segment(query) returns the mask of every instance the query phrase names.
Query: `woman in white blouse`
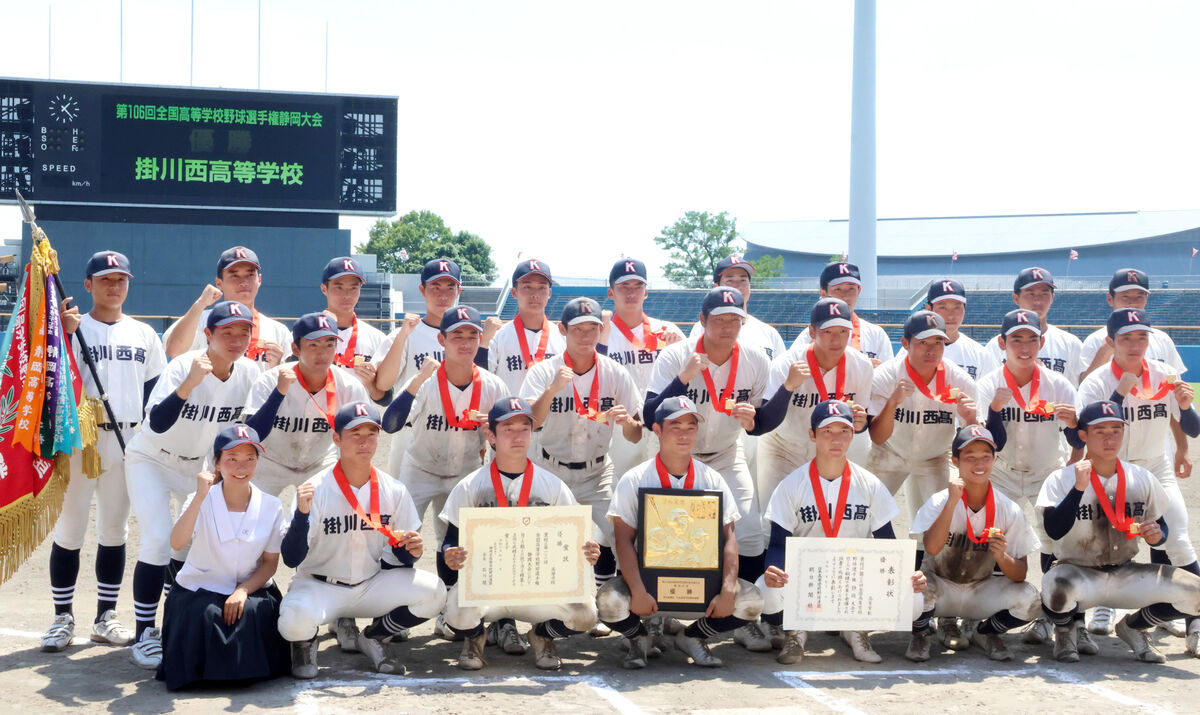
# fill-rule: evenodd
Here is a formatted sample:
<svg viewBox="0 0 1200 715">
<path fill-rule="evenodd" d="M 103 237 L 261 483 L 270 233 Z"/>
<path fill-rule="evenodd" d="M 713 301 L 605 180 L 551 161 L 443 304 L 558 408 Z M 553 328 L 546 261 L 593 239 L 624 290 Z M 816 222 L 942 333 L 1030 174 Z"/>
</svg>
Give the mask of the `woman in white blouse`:
<svg viewBox="0 0 1200 715">
<path fill-rule="evenodd" d="M 166 601 L 162 641 L 163 653 L 157 676 L 171 691 L 201 682 L 251 682 L 290 673 L 290 649 L 277 630 L 278 607 L 281 596 L 272 579 L 278 565 L 284 513 L 280 501 L 251 484 L 262 448 L 255 430 L 240 424 L 227 427 L 218 434 L 214 446 L 214 473 L 198 473 L 196 491 L 190 495 L 170 535 L 171 548 L 179 550 L 192 546 Z"/>
</svg>

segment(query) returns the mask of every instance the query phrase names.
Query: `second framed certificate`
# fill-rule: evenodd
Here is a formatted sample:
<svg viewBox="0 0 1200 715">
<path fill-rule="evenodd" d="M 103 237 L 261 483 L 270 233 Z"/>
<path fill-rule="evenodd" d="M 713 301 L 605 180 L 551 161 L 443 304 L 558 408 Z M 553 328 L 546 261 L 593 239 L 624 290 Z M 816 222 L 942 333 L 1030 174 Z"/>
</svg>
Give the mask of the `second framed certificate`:
<svg viewBox="0 0 1200 715">
<path fill-rule="evenodd" d="M 660 609 L 668 611 L 703 612 L 721 589 L 724 539 L 721 518 L 723 512 L 722 492 L 715 491 L 651 488 L 639 489 L 638 557 L 642 580 L 647 590 L 656 600 Z"/>
</svg>

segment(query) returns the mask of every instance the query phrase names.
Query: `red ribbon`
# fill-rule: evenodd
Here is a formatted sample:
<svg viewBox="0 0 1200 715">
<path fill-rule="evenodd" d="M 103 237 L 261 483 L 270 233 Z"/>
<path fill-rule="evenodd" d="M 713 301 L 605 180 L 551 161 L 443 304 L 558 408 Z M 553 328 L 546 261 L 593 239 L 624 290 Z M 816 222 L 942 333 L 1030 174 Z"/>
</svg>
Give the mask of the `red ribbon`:
<svg viewBox="0 0 1200 715">
<path fill-rule="evenodd" d="M 472 364 L 472 390 L 468 409 L 460 416 L 456 413 L 454 405 L 449 392 L 449 383 L 445 363 L 441 363 L 436 373 L 443 411 L 447 422 L 449 426 L 465 430 L 475 430 L 481 423 L 470 418 L 471 412 L 477 412 L 480 403 L 481 391 L 481 377 L 479 367 Z"/>
<path fill-rule="evenodd" d="M 358 332 L 358 327 L 356 313 L 352 313 L 352 323 L 351 334 L 343 353 L 335 357 L 335 364 L 348 368 L 355 368 L 355 355 Z"/>
<path fill-rule="evenodd" d="M 531 356 L 525 333 L 525 327 L 519 313 L 513 321 L 526 370 L 527 369 L 544 360 L 551 326 L 549 320 L 543 315 L 543 323 L 540 333 L 538 348 L 536 353 Z"/>
<path fill-rule="evenodd" d="M 671 488 L 670 475 L 668 470 L 662 461 L 660 456 L 655 456 L 656 468 L 662 487 L 669 489 Z M 683 488 L 689 490 L 693 489 L 695 476 L 695 472 L 694 461 L 689 458 L 687 474 L 685 478 Z"/>
<path fill-rule="evenodd" d="M 845 462 L 841 477 L 842 481 L 839 490 L 836 512 L 831 519 L 820 482 L 820 477 L 815 460 L 810 462 L 809 476 L 813 491 L 818 513 L 820 517 L 824 532 L 827 538 L 836 538 L 839 533 L 845 510 L 851 478 L 851 470 L 849 461 Z"/>
<path fill-rule="evenodd" d="M 662 343 L 666 330 L 665 326 L 657 334 L 651 331 L 649 317 L 643 314 L 642 326 L 644 343 L 635 336 L 629 326 L 618 315 L 613 314 L 612 322 L 624 336 L 635 348 L 652 352 L 658 350 Z"/>
<path fill-rule="evenodd" d="M 1133 517 L 1124 517 L 1125 508 L 1126 476 L 1118 459 L 1116 466 L 1117 485 L 1114 502 L 1110 503 L 1105 490 L 1094 468 L 1091 471 L 1090 480 L 1098 502 L 1104 513 L 1114 528 L 1125 533 L 1126 539 L 1133 539 L 1137 537 L 1137 533 L 1133 533 L 1129 530 L 1134 523 Z"/>
<path fill-rule="evenodd" d="M 823 402 L 830 399 L 843 400 L 846 375 L 846 356 L 843 352 L 836 367 L 835 380 L 835 393 L 832 399 L 826 389 L 820 367 L 815 355 L 815 348 L 810 344 L 806 354 L 806 360 L 810 370 L 812 379 Z"/>
<path fill-rule="evenodd" d="M 586 409 L 572 380 L 572 389 L 574 400 L 575 410 L 577 414 L 587 419 L 599 422 L 607 422 L 597 408 L 599 399 L 600 378 L 599 380 L 600 366 L 598 357 L 594 350 L 593 355 L 593 364 L 594 374 Z M 574 370 L 574 366 L 569 353 L 563 352 L 563 361 L 567 367 Z"/>
<path fill-rule="evenodd" d="M 1003 373 L 1006 384 L 1012 393 L 1013 399 L 1022 410 L 1030 414 L 1045 415 L 1053 415 L 1053 410 L 1048 410 L 1046 401 L 1039 399 L 1040 391 L 1040 371 L 1035 364 L 1030 384 L 1030 396 L 1028 402 L 1023 398 L 1019 387 L 1007 364 L 1003 365 Z"/>
<path fill-rule="evenodd" d="M 314 392 L 306 383 L 299 366 L 294 366 L 294 370 L 297 382 L 308 395 L 310 399 L 325 419 L 330 429 L 334 427 L 334 417 L 337 409 L 336 386 L 333 374 L 331 369 L 327 372 L 324 387 L 326 406 L 324 411 L 316 400 Z"/>
<path fill-rule="evenodd" d="M 339 461 L 333 468 L 334 478 L 344 497 L 361 520 L 387 537 L 390 546 L 395 547 L 400 543 L 400 539 L 389 525 L 382 524 L 380 519 L 379 492 L 378 474 L 373 465 L 370 470 L 370 511 L 365 513 L 356 498 Z"/>
<path fill-rule="evenodd" d="M 962 501 L 965 509 L 967 509 L 966 532 L 967 536 L 973 543 L 982 544 L 989 541 L 990 533 L 995 521 L 995 500 L 992 485 L 989 481 L 985 502 L 985 527 L 978 539 L 975 535 L 969 520 L 969 512 L 970 508 L 967 499 L 966 491 L 964 490 L 962 494 Z"/>
<path fill-rule="evenodd" d="M 1143 357 L 1141 376 L 1141 394 L 1136 386 L 1129 392 L 1132 396 L 1145 401 L 1154 401 L 1163 398 L 1172 388 L 1172 384 L 1164 379 L 1160 384 L 1157 391 L 1151 395 L 1150 372 L 1147 360 Z M 1117 366 L 1116 361 L 1112 360 L 1110 364 L 1112 372 L 1119 382 L 1125 372 Z"/>
<path fill-rule="evenodd" d="M 509 507 L 505 492 L 503 481 L 497 465 L 494 460 L 490 466 L 490 473 L 498 507 Z M 528 506 L 529 498 L 533 481 L 533 463 L 527 459 L 517 506 L 522 507 Z"/>
<path fill-rule="evenodd" d="M 936 396 L 930 393 L 927 384 L 912 367 L 906 355 L 904 363 L 908 376 L 913 382 L 917 390 L 928 399 L 948 404 L 957 403 L 958 397 L 951 398 L 946 382 L 944 362 L 939 362 L 935 372 L 935 384 Z"/>
<path fill-rule="evenodd" d="M 740 352 L 740 346 L 735 343 L 730 356 L 730 368 L 725 387 L 718 396 L 711 373 L 707 367 L 701 373 L 715 411 L 732 416 L 732 406 L 727 407 L 726 402 L 730 400 L 735 388 Z M 703 335 L 697 341 L 696 353 L 705 354 Z"/>
</svg>

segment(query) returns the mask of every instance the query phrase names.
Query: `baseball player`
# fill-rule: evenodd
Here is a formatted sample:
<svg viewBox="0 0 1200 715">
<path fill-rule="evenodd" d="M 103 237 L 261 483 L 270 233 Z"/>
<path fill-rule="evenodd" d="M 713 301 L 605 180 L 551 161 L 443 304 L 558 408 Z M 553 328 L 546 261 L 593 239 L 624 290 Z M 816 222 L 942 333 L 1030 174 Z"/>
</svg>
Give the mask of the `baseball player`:
<svg viewBox="0 0 1200 715">
<path fill-rule="evenodd" d="M 334 441 L 339 453 L 338 461 L 298 487 L 294 512 L 283 539 L 281 551 L 285 565 L 298 569 L 280 605 L 279 633 L 292 644 L 292 677 L 309 680 L 317 675 L 317 633 L 320 626 L 342 618 L 370 618 L 374 620 L 358 636 L 358 649 L 369 657 L 376 672 L 404 674 L 405 666 L 385 653 L 384 644 L 403 629 L 413 627 L 437 615 L 445 606 L 445 587 L 435 573 L 411 568 L 423 552 L 420 519 L 408 492 L 401 483 L 372 466 L 381 424 L 378 412 L 369 403 L 359 402 L 341 406 L 334 419 Z M 397 562 L 393 569 L 380 566 L 385 553 Z"/>
<path fill-rule="evenodd" d="M 1147 273 L 1135 268 L 1123 268 L 1116 271 L 1110 281 L 1106 297 L 1107 302 L 1113 309 L 1130 308 L 1146 309 L 1150 293 L 1150 282 Z M 1086 366 L 1080 380 L 1105 365 L 1112 359 L 1113 351 L 1107 341 L 1106 327 L 1100 327 L 1084 339 L 1080 357 L 1080 362 Z M 1167 364 L 1178 374 L 1183 375 L 1187 369 L 1179 354 L 1174 342 L 1168 334 L 1156 328 L 1151 328 L 1146 357 Z"/>
<path fill-rule="evenodd" d="M 639 489 L 646 488 L 692 489 L 719 491 L 724 495 L 721 521 L 725 542 L 721 591 L 708 605 L 703 617 L 672 633 L 674 645 L 701 667 L 719 667 L 723 662 L 711 653 L 705 639 L 757 620 L 762 606 L 762 597 L 751 583 L 737 577 L 738 547 L 734 524 L 740 519 L 740 512 L 730 488 L 720 474 L 693 456 L 704 417 L 693 401 L 682 394 L 657 400 L 651 423 L 660 445 L 656 457 L 626 473 L 615 488 L 608 516 L 612 520 L 618 557 L 621 564 L 621 577 L 608 581 L 596 594 L 600 620 L 629 639 L 629 650 L 622 666 L 630 669 L 645 668 L 652 641 L 643 620 L 658 612 L 658 605 L 643 584 L 635 545 L 639 521 Z M 706 335 L 713 329 L 706 325 Z"/>
<path fill-rule="evenodd" d="M 253 320 L 251 339 L 246 354 L 262 371 L 275 366 L 291 355 L 289 330 L 282 324 L 262 314 L 253 307 L 262 282 L 261 265 L 255 252 L 243 246 L 235 246 L 223 252 L 218 260 L 215 284 L 205 286 L 200 296 L 182 317 L 169 327 L 163 336 L 167 356 L 173 359 L 189 351 L 201 350 L 205 347 L 204 332 L 208 314 L 214 303 L 221 300 L 238 302 L 251 309 Z"/>
<path fill-rule="evenodd" d="M 534 464 L 527 456 L 535 418 L 529 403 L 517 396 L 499 399 L 489 410 L 485 434 L 494 451 L 494 460 L 457 483 L 439 515 L 447 530 L 440 549 L 452 574 L 445 615 L 447 625 L 465 637 L 457 665 L 463 670 L 478 670 L 484 667 L 485 619 L 519 619 L 534 624 L 528 633 L 538 669 L 556 670 L 562 665 L 553 641 L 587 631 L 597 622 L 597 613 L 594 598 L 582 603 L 520 607 L 500 607 L 484 608 L 459 606 L 456 573 L 464 568 L 470 555 L 464 547 L 458 545 L 460 508 L 485 507 L 569 506 L 577 503 L 566 484 L 552 473 Z M 586 560 L 594 566 L 600 555 L 600 546 L 590 539 L 582 546 Z"/>
<path fill-rule="evenodd" d="M 592 507 L 594 521 L 599 531 L 600 559 L 595 568 L 597 587 L 615 575 L 617 566 L 612 549 L 612 527 L 606 516 L 612 496 L 613 465 L 608 453 L 614 430 L 618 426 L 626 440 L 634 444 L 642 438 L 642 397 L 627 371 L 611 359 L 595 352 L 601 321 L 599 303 L 589 298 L 581 297 L 569 301 L 562 311 L 559 329 L 565 337 L 565 352 L 532 366 L 526 376 L 519 396 L 531 403 L 536 428 L 541 429 L 540 448 L 533 461 L 543 468 L 561 476 L 578 502 Z"/>
<path fill-rule="evenodd" d="M 1123 406 L 1126 422 L 1122 458 L 1147 470 L 1157 478 L 1167 498 L 1163 505 L 1165 519 L 1169 528 L 1166 541 L 1161 549 L 1151 551 L 1151 562 L 1172 564 L 1200 575 L 1200 565 L 1188 533 L 1188 512 L 1178 485 L 1171 452 L 1173 445 L 1171 424 L 1176 421 L 1187 436 L 1200 436 L 1200 417 L 1193 407 L 1193 389 L 1189 383 L 1181 381 L 1168 365 L 1145 357 L 1150 345 L 1151 324 L 1145 311 L 1137 308 L 1122 308 L 1112 312 L 1106 326 L 1113 357 L 1106 366 L 1089 374 L 1080 386 L 1077 401 L 1080 405 L 1110 398 Z M 1103 611 L 1093 618 L 1093 629 L 1107 631 L 1103 619 L 1112 613 Z M 1187 633 L 1200 632 L 1200 621 L 1188 625 Z"/>
<path fill-rule="evenodd" d="M 234 301 L 220 301 L 208 312 L 204 334 L 209 344 L 204 351 L 187 352 L 169 362 L 147 401 L 145 421 L 128 446 L 126 456 L 126 481 L 132 507 L 140 528 L 140 544 L 133 585 L 137 640 L 131 648 L 131 657 L 141 668 L 156 669 L 161 661 L 161 631 L 154 625 L 169 563 L 178 568 L 183 561 L 172 558 L 169 537 L 172 526 L 171 497 L 176 497 L 180 504 L 193 489 L 196 473 L 203 467 L 217 433 L 225 426 L 241 421 L 247 397 L 261 370 L 246 356 L 253 330 L 253 313 L 248 307 Z"/>
<path fill-rule="evenodd" d="M 1014 502 L 1033 504 L 1046 477 L 1082 455 L 1081 451 L 1071 451 L 1068 441 L 1076 439 L 1075 389 L 1066 376 L 1048 369 L 1037 357 L 1042 344 L 1040 317 L 1032 311 L 1017 309 L 1004 315 L 998 340 L 1005 353 L 1005 363 L 978 380 L 979 417 L 981 421 L 999 421 L 1007 438 L 997 451 L 990 478 L 995 490 Z M 1050 638 L 1053 626 L 1039 614 L 1037 621 L 1024 635 L 1024 642 L 1038 644 Z M 1050 539 L 1045 536 L 1039 520 L 1033 526 L 1041 546 L 1040 563 L 1044 574 L 1053 564 Z M 1086 634 L 1079 636 L 1081 648 L 1089 649 L 1094 645 Z M 967 647 L 964 637 L 955 645 Z M 1070 447 L 1083 447 L 1078 442 Z"/>
<path fill-rule="evenodd" d="M 916 663 L 929 660 L 931 621 L 935 616 L 969 618 L 968 639 L 994 660 L 1005 661 L 1013 658 L 999 635 L 1034 620 L 1042 611 L 1039 590 L 1026 581 L 1027 555 L 1038 548 L 1039 540 L 1020 507 L 989 482 L 999 444 L 987 429 L 972 424 L 958 431 L 951 448 L 957 474 L 951 477 L 948 489 L 938 492 L 920 508 L 909 530 L 914 537 L 922 539 L 925 554 L 923 568 L 928 583 L 924 592 L 924 611 L 914 623 L 906 657 Z"/>
<path fill-rule="evenodd" d="M 650 379 L 654 363 L 663 348 L 685 338 L 675 324 L 650 317 L 644 313 L 644 303 L 648 295 L 646 265 L 637 259 L 623 259 L 616 262 L 610 270 L 608 296 L 615 302 L 611 318 L 602 324 L 597 350 L 627 370 L 639 392 L 644 395 Z M 657 449 L 652 433 L 645 433 L 639 442 L 631 443 L 623 437 L 622 432 L 614 429 L 610 455 L 614 466 L 614 475 L 622 475 L 632 467 L 652 457 Z"/>
<path fill-rule="evenodd" d="M 965 289 L 959 281 L 951 279 L 940 279 L 932 282 L 928 289 L 924 308 L 940 315 L 946 325 L 947 341 L 943 357 L 964 369 L 976 381 L 1000 365 L 992 354 L 976 341 L 964 334 L 960 333 L 960 328 L 965 320 L 967 300 Z"/>
<path fill-rule="evenodd" d="M 866 467 L 879 477 L 893 494 L 905 483 L 910 516 L 936 492 L 947 487 L 949 472 L 948 449 L 957 431 L 956 422 L 972 424 L 977 422 L 975 399 L 976 383 L 961 367 L 943 358 L 946 336 L 943 318 L 931 311 L 916 311 L 904 323 L 902 344 L 907 354 L 885 361 L 874 373 L 868 412 L 871 417 L 869 430 L 873 444 Z"/>
<path fill-rule="evenodd" d="M 843 301 L 850 307 L 852 326 L 850 346 L 866 355 L 876 367 L 893 357 L 893 349 L 889 338 L 883 329 L 857 315 L 854 310 L 862 289 L 861 274 L 856 265 L 842 261 L 826 264 L 819 277 L 820 293 L 821 298 L 833 297 Z M 812 338 L 808 331 L 802 331 L 793 344 L 806 345 Z"/>
<path fill-rule="evenodd" d="M 763 351 L 770 361 L 785 351 L 785 344 L 778 330 L 749 314 L 749 305 L 752 279 L 756 268 L 739 254 L 734 254 L 717 262 L 713 274 L 713 287 L 732 287 L 742 294 L 747 317 L 743 325 L 739 339 L 742 344 L 751 345 Z M 703 325 L 698 322 L 693 324 L 689 337 L 698 338 L 703 332 Z"/>
<path fill-rule="evenodd" d="M 487 344 L 487 363 L 490 371 L 499 376 L 509 388 L 509 394 L 518 394 L 528 370 L 538 363 L 562 353 L 565 346 L 562 334 L 554 329 L 544 311 L 550 299 L 552 281 L 550 268 L 544 261 L 529 259 L 518 264 L 512 275 L 511 294 L 517 300 L 518 312 L 514 320 L 502 327 Z M 531 449 L 536 449 L 537 439 Z"/>
<path fill-rule="evenodd" d="M 323 271 L 321 289 L 327 300 L 325 312 L 334 317 L 339 328 L 335 364 L 356 375 L 366 388 L 372 400 L 379 404 L 390 402 L 389 389 L 380 389 L 375 386 L 376 366 L 372 361 L 386 338 L 383 332 L 366 322 L 358 320 L 355 310 L 360 297 L 362 287 L 366 281 L 365 274 L 357 261 L 349 257 L 339 257 L 331 260 Z"/>
<path fill-rule="evenodd" d="M 1153 549 L 1163 549 L 1170 535 L 1165 515 L 1169 499 L 1158 480 L 1147 469 L 1119 458 L 1125 437 L 1126 423 L 1121 405 L 1104 399 L 1086 404 L 1079 412 L 1078 432 L 1087 449 L 1086 458 L 1047 477 L 1036 503 L 1048 535 L 1053 541 L 1057 564 L 1042 577 L 1042 609 L 1055 625 L 1054 658 L 1064 662 L 1078 662 L 1077 629 L 1072 625 L 1077 612 L 1098 605 L 1135 610 L 1116 624 L 1116 634 L 1131 648 L 1139 661 L 1162 663 L 1166 658 L 1151 645 L 1145 631 L 1154 626 L 1200 613 L 1200 576 L 1162 563 L 1134 563 L 1140 538 Z M 1196 656 L 1194 646 L 1199 638 L 1188 635 L 1189 652 Z"/>
<path fill-rule="evenodd" d="M 92 310 L 81 318 L 77 307 L 66 308 L 71 298 L 63 300 L 63 322 L 66 333 L 83 335 L 118 422 L 99 424 L 97 447 L 102 471 L 96 479 L 83 476 L 81 452 L 71 456 L 71 473 L 59 518 L 56 523 L 49 564 L 55 619 L 41 641 L 43 651 L 61 651 L 69 645 L 74 635 L 73 597 L 80 566 L 80 550 L 84 542 L 93 495 L 97 505 L 97 551 L 95 565 L 98 593 L 96 618 L 90 632 L 91 641 L 127 647 L 135 637 L 116 617 L 117 600 L 124 573 L 129 499 L 126 487 L 124 457 L 116 435 L 118 429 L 128 442 L 137 428 L 145 401 L 166 364 L 165 353 L 153 328 L 122 313 L 132 274 L 127 257 L 112 250 L 95 253 L 87 263 L 84 287 L 92 296 Z M 87 396 L 98 400 L 99 392 L 89 370 L 81 373 Z M 77 362 L 83 360 L 79 340 L 72 341 Z"/>
<path fill-rule="evenodd" d="M 1055 285 L 1051 273 L 1044 268 L 1032 267 L 1021 270 L 1014 282 L 1013 300 L 1017 307 L 1037 313 L 1042 327 L 1043 344 L 1038 357 L 1052 371 L 1064 374 L 1075 386 L 1079 383 L 1078 375 L 1084 370 L 1081 361 L 1082 342 L 1073 335 L 1050 324 L 1048 320 L 1048 313 L 1054 301 Z M 1004 352 L 998 341 L 998 337 L 994 337 L 987 344 L 987 348 L 1000 363 L 1004 361 Z"/>
<path fill-rule="evenodd" d="M 763 596 L 763 618 L 780 636 L 777 663 L 793 664 L 801 660 L 807 640 L 807 632 L 795 630 L 783 631 L 784 588 L 789 576 L 784 570 L 786 541 L 789 537 L 846 538 L 895 538 L 891 521 L 898 513 L 898 507 L 884 484 L 876 477 L 848 459 L 848 451 L 855 427 L 855 418 L 850 404 L 837 400 L 825 400 L 816 405 L 809 417 L 809 438 L 816 444 L 814 458 L 786 476 L 772 495 L 765 514 L 771 531 L 766 570 L 756 584 Z M 851 647 L 855 660 L 878 664 L 883 659 L 874 651 L 866 631 L 843 631 L 840 636 Z M 919 594 L 924 587 L 924 578 L 918 570 L 912 577 L 913 589 Z M 914 611 L 920 612 L 920 599 L 916 599 Z"/>
</svg>

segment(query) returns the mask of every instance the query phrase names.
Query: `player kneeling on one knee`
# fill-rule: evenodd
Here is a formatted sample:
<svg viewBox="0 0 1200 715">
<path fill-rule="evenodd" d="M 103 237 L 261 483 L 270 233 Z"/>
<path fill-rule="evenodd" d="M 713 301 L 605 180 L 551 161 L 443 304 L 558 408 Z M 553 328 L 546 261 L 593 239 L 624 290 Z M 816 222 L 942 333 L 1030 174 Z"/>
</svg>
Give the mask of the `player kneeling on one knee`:
<svg viewBox="0 0 1200 715">
<path fill-rule="evenodd" d="M 225 681 L 246 682 L 277 677 L 291 670 L 288 643 L 279 636 L 277 623 L 281 594 L 272 580 L 278 565 L 284 514 L 280 501 L 251 483 L 262 449 L 257 432 L 245 425 L 233 425 L 220 430 L 214 444 L 214 473 L 202 472 L 197 475 L 195 492 L 190 495 L 170 535 L 172 549 L 180 550 L 192 546 L 166 600 L 162 642 L 163 650 L 157 676 L 172 691 L 200 682 Z"/>
<path fill-rule="evenodd" d="M 459 528 L 459 509 L 473 507 L 572 506 L 578 504 L 568 487 L 555 475 L 533 464 L 527 456 L 533 433 L 534 412 L 525 400 L 515 397 L 499 399 L 489 412 L 486 439 L 495 451 L 495 460 L 458 482 L 448 497 L 440 518 L 447 524 L 446 535 L 441 547 L 452 581 L 445 612 L 446 623 L 465 639 L 457 665 L 464 670 L 478 670 L 484 666 L 485 620 L 517 619 L 534 624 L 527 635 L 534 649 L 536 667 L 553 671 L 561 666 L 553 640 L 581 633 L 596 625 L 597 613 L 594 601 L 533 606 L 484 608 L 460 606 L 458 599 L 457 572 L 465 567 L 469 554 L 464 547 L 458 546 Z M 587 541 L 583 547 L 585 558 L 594 567 L 600 555 L 600 546 L 594 541 Z"/>
<path fill-rule="evenodd" d="M 279 631 L 292 645 L 292 676 L 299 678 L 315 678 L 318 628 L 339 618 L 374 618 L 358 637 L 357 648 L 370 657 L 377 672 L 403 674 L 404 666 L 385 653 L 384 645 L 396 634 L 437 615 L 445 604 L 445 588 L 435 574 L 411 568 L 423 551 L 419 519 L 409 493 L 397 480 L 371 466 L 380 433 L 380 417 L 374 407 L 360 401 L 340 407 L 334 419 L 334 441 L 339 453 L 338 462 L 298 486 L 294 512 L 281 544 L 284 563 L 298 570 L 280 607 Z"/>
<path fill-rule="evenodd" d="M 692 457 L 701 418 L 695 404 L 686 397 L 675 396 L 662 399 L 654 413 L 653 431 L 660 441 L 657 456 L 627 472 L 618 482 L 608 514 L 613 523 L 617 557 L 621 568 L 621 577 L 611 580 L 600 589 L 597 598 L 600 620 L 629 639 L 629 652 L 623 664 L 627 668 L 644 668 L 651 648 L 649 633 L 641 620 L 659 612 L 659 605 L 643 584 L 635 543 L 638 534 L 640 489 L 651 488 L 722 491 L 723 512 L 720 516 L 724 539 L 723 568 L 721 590 L 708 604 L 703 617 L 673 633 L 674 645 L 689 656 L 696 665 L 714 667 L 722 665 L 722 661 L 710 653 L 706 638 L 741 627 L 758 618 L 762 603 L 761 596 L 750 582 L 738 579 L 737 541 L 734 526 L 739 517 L 737 505 L 728 486 L 718 473 Z"/>
<path fill-rule="evenodd" d="M 998 634 L 1029 623 L 1040 614 L 1040 595 L 1034 586 L 1026 582 L 1027 555 L 1040 547 L 1038 539 L 1019 506 L 991 486 L 990 479 L 997 451 L 1005 444 L 1002 430 L 996 437 L 984 427 L 973 425 L 959 429 L 952 446 L 952 459 L 959 476 L 951 477 L 948 488 L 933 495 L 919 510 L 909 531 L 923 540 L 924 558 L 923 569 L 927 578 L 923 614 L 914 622 L 912 637 L 905 656 L 916 663 L 930 659 L 931 618 L 958 617 L 980 622 L 968 630 L 968 638 L 993 660 L 1006 661 L 1012 657 Z"/>
<path fill-rule="evenodd" d="M 763 620 L 773 629 L 783 628 L 784 588 L 789 578 L 784 570 L 786 541 L 789 537 L 836 538 L 895 538 L 891 521 L 898 513 L 898 508 L 886 486 L 875 475 L 846 459 L 854 432 L 854 414 L 850 405 L 839 400 L 828 400 L 818 404 L 811 414 L 809 435 L 815 445 L 815 458 L 786 476 L 773 493 L 765 514 L 771 533 L 766 559 L 767 569 L 756 585 L 764 595 Z M 858 661 L 877 663 L 883 660 L 873 649 L 866 631 L 845 631 L 841 634 Z M 784 638 L 777 662 L 793 665 L 802 658 L 807 638 L 806 631 L 783 631 Z M 913 589 L 918 594 L 924 589 L 925 579 L 920 571 L 913 573 Z M 829 503 L 837 505 L 831 512 Z"/>
<path fill-rule="evenodd" d="M 1117 624 L 1115 631 L 1142 662 L 1164 662 L 1166 658 L 1149 643 L 1145 630 L 1182 617 L 1200 615 L 1200 576 L 1167 564 L 1135 564 L 1139 538 L 1155 549 L 1164 548 L 1169 532 L 1164 517 L 1169 501 L 1157 478 L 1144 468 L 1118 458 L 1127 426 L 1119 403 L 1105 400 L 1085 405 L 1078 416 L 1078 434 L 1087 447 L 1086 458 L 1047 477 L 1035 505 L 1042 513 L 1046 532 L 1053 541 L 1057 562 L 1043 577 L 1042 600 L 1044 613 L 1055 626 L 1054 658 L 1066 662 L 1078 662 L 1080 650 L 1073 621 L 1079 612 L 1098 606 L 1135 610 Z"/>
</svg>

